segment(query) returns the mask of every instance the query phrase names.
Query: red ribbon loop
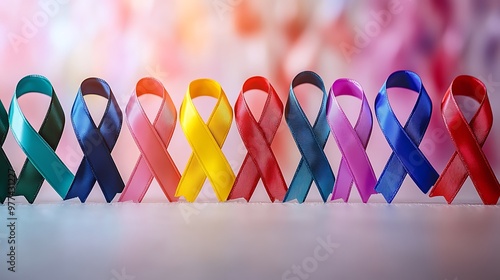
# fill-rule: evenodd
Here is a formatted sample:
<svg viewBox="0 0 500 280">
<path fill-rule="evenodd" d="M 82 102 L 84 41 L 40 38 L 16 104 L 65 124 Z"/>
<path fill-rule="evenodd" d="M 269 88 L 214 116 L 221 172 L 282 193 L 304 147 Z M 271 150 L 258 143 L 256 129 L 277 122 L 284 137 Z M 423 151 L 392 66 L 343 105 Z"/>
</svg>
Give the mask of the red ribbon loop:
<svg viewBox="0 0 500 280">
<path fill-rule="evenodd" d="M 485 85 L 478 78 L 463 75 L 455 78 L 443 98 L 441 106 L 443 118 L 452 140 L 457 149 L 452 156 L 446 167 L 437 181 L 434 188 L 430 191 L 430 196 L 444 196 L 447 202 L 451 203 L 469 175 L 476 189 L 484 204 L 496 204 L 500 196 L 500 188 L 499 183 L 482 149 L 482 147 L 492 127 L 493 117 L 492 112 Z M 455 97 L 460 95 L 472 98 L 479 103 L 479 107 L 469 123 L 467 121 L 457 104 Z"/>
<path fill-rule="evenodd" d="M 282 202 L 287 191 L 286 184 L 281 171 L 271 147 L 275 134 L 281 122 L 283 114 L 283 105 L 274 89 L 268 80 L 263 77 L 256 76 L 248 79 L 244 84 L 235 105 L 235 113 L 236 123 L 242 139 L 245 146 L 248 151 L 234 183 L 229 199 L 244 198 L 249 201 L 257 185 L 259 178 L 261 178 L 271 201 L 280 200 Z M 260 90 L 267 93 L 267 97 L 266 102 L 258 122 L 255 119 L 244 97 L 244 93 L 250 90 Z"/>
</svg>

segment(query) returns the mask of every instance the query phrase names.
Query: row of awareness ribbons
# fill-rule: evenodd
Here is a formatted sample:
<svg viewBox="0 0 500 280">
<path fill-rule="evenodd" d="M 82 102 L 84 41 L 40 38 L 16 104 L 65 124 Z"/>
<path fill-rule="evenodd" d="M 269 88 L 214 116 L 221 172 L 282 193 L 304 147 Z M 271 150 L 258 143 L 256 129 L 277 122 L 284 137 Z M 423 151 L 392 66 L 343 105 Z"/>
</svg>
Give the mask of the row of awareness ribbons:
<svg viewBox="0 0 500 280">
<path fill-rule="evenodd" d="M 298 74 L 292 81 L 285 108 L 269 81 L 262 77 L 251 77 L 245 82 L 234 106 L 236 123 L 247 152 L 238 174 L 234 174 L 221 149 L 232 123 L 233 111 L 221 86 L 215 80 L 201 79 L 190 82 L 179 112 L 180 125 L 193 151 L 182 177 L 167 150 L 177 121 L 177 111 L 168 93 L 160 82 L 152 78 L 144 78 L 139 81 L 125 109 L 127 123 L 134 140 L 140 151 L 140 156 L 127 183 L 124 183 L 111 155 L 122 126 L 123 116 L 111 89 L 105 81 L 97 78 L 89 78 L 82 82 L 72 108 L 71 119 L 75 134 L 84 155 L 76 173 L 72 173 L 55 153 L 62 134 L 65 121 L 64 113 L 52 85 L 45 77 L 34 75 L 24 77 L 17 85 L 8 113 L 0 103 L 0 145 L 4 142 L 9 127 L 27 158 L 17 179 L 4 151 L 0 149 L 0 200 L 2 204 L 8 196 L 22 195 L 33 204 L 45 179 L 64 200 L 78 197 L 84 203 L 97 180 L 107 202 L 111 202 L 119 192 L 119 201 L 141 202 L 154 177 L 169 201 L 176 201 L 181 195 L 189 202 L 195 201 L 207 176 L 219 201 L 243 198 L 249 201 L 260 178 L 271 200 L 304 202 L 314 180 L 324 202 L 329 198 L 348 200 L 352 185 L 355 184 L 363 202 L 367 202 L 372 194 L 381 193 L 389 204 L 393 200 L 407 173 L 423 193 L 430 192 L 430 196 L 443 196 L 450 204 L 469 175 L 484 204 L 496 204 L 500 196 L 500 185 L 482 150 L 483 145 L 492 127 L 492 112 L 484 83 L 471 76 L 458 76 L 452 82 L 441 103 L 442 117 L 456 149 L 443 172 L 439 175 L 419 148 L 429 123 L 432 111 L 432 102 L 419 76 L 412 71 L 397 71 L 389 76 L 379 91 L 375 101 L 375 115 L 392 152 L 378 181 L 366 152 L 373 125 L 372 112 L 362 88 L 355 80 L 338 78 L 327 93 L 323 81 L 315 72 L 307 71 Z M 302 157 L 288 188 L 270 145 L 282 119 L 283 114 Z M 34 92 L 50 96 L 50 105 L 40 128 L 37 132 L 29 123 L 19 106 L 18 99 L 25 94 Z M 390 105 L 387 92 L 388 88 L 404 88 L 416 93 L 418 98 L 405 124 L 400 123 Z M 310 124 L 293 90 L 301 84 L 312 84 L 322 91 L 322 102 L 314 123 Z M 107 99 L 107 107 L 99 124 L 95 125 L 83 97 L 91 94 L 99 95 Z M 336 99 L 343 95 L 361 100 L 361 109 L 353 128 Z M 268 94 L 259 121 L 255 119 L 245 99 L 245 93 L 251 90 L 259 90 Z M 342 156 L 336 180 L 324 151 L 330 131 L 341 152 Z M 154 120 L 150 122 L 138 99 L 147 93 L 162 97 L 162 102 Z M 192 99 L 208 95 L 218 100 L 206 123 L 196 109 Z M 466 120 L 455 99 L 459 95 L 471 97 L 480 104 L 470 122 Z"/>
</svg>

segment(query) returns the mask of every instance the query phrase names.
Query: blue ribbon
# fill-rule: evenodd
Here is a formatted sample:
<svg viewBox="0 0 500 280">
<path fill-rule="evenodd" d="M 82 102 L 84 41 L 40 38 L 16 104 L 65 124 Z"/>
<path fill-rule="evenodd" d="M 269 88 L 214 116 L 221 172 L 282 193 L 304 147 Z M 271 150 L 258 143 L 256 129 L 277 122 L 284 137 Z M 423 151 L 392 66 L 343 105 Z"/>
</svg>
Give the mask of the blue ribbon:
<svg viewBox="0 0 500 280">
<path fill-rule="evenodd" d="M 382 87 L 377 96 L 375 102 L 375 110 L 377 119 L 382 131 L 393 151 L 379 179 L 375 188 L 377 192 L 382 193 L 388 204 L 394 199 L 407 173 L 411 177 L 423 193 L 427 193 L 436 181 L 439 175 L 418 147 L 421 142 L 429 123 L 432 112 L 432 105 L 430 97 L 426 91 L 420 78 L 416 73 L 409 71 L 397 71 L 390 75 Z M 403 88 L 418 92 L 418 98 L 410 115 L 404 127 L 401 126 L 390 105 L 387 92 L 387 88 Z"/>
<path fill-rule="evenodd" d="M 97 78 L 89 78 L 83 81 L 78 92 L 72 108 L 71 117 L 74 130 L 80 146 L 84 154 L 84 157 L 76 173 L 75 178 L 67 195 L 66 199 L 77 197 L 84 203 L 97 180 L 107 202 L 111 202 L 117 193 L 121 193 L 124 188 L 124 183 L 111 155 L 111 152 L 115 145 L 122 125 L 122 113 L 114 96 L 109 86 L 104 80 Z M 83 97 L 91 94 L 100 95 L 108 100 L 107 107 L 97 128 L 94 122 Z"/>
<path fill-rule="evenodd" d="M 318 188 L 323 201 L 327 200 L 333 188 L 335 178 L 327 158 L 323 150 L 326 144 L 330 131 L 326 118 L 326 113 L 327 95 L 323 81 L 316 73 L 309 71 L 305 71 L 298 74 L 293 80 L 290 88 L 289 95 L 285 110 L 285 118 L 298 148 L 302 156 L 289 188 L 284 198 L 284 202 L 297 199 L 299 203 L 304 202 L 314 179 L 314 181 Z M 323 92 L 321 106 L 313 126 L 309 122 L 298 101 L 294 92 L 294 88 L 299 85 L 309 83 L 319 88 Z"/>
</svg>

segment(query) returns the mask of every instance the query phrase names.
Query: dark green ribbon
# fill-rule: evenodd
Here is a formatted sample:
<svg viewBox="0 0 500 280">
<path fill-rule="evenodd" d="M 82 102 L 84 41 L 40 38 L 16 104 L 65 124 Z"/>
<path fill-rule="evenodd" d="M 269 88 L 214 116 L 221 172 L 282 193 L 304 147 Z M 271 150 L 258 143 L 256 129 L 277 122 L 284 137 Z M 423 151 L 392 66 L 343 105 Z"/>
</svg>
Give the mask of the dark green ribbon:
<svg viewBox="0 0 500 280">
<path fill-rule="evenodd" d="M 0 148 L 0 203 L 4 203 L 5 199 L 10 195 L 10 184 L 16 180 L 15 173 L 3 149 Z M 9 121 L 7 113 L 1 101 L 0 102 L 0 147 L 2 146 L 5 141 L 9 127 Z"/>
</svg>

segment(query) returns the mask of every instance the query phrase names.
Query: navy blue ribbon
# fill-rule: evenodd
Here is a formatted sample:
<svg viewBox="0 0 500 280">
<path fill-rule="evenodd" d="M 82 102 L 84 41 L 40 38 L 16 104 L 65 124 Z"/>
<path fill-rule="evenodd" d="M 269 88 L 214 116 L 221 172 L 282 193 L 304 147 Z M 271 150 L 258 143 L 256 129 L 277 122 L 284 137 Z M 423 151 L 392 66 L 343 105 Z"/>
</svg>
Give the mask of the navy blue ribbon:
<svg viewBox="0 0 500 280">
<path fill-rule="evenodd" d="M 330 131 L 326 116 L 327 95 L 323 81 L 316 73 L 309 71 L 305 71 L 298 74 L 293 80 L 290 88 L 289 95 L 285 110 L 285 118 L 298 148 L 302 156 L 289 188 L 285 196 L 284 201 L 290 201 L 296 198 L 300 204 L 305 201 L 313 180 L 318 188 L 323 201 L 327 200 L 333 188 L 335 178 L 328 160 L 323 150 L 326 144 Z M 299 103 L 294 92 L 294 88 L 302 84 L 311 84 L 319 88 L 323 92 L 321 106 L 315 121 L 312 127 Z"/>
<path fill-rule="evenodd" d="M 377 119 L 382 131 L 393 151 L 379 179 L 375 188 L 377 192 L 382 193 L 388 204 L 394 199 L 407 173 L 411 177 L 423 193 L 427 193 L 436 181 L 439 175 L 418 147 L 421 142 L 429 123 L 432 112 L 432 105 L 430 97 L 426 91 L 420 78 L 416 73 L 409 71 L 397 71 L 390 75 L 382 87 L 377 96 L 375 102 L 375 110 Z M 404 127 L 401 126 L 390 105 L 387 92 L 387 88 L 404 88 L 418 93 L 418 98 L 410 115 Z"/>
<path fill-rule="evenodd" d="M 111 155 L 111 152 L 115 145 L 122 125 L 122 113 L 109 85 L 104 80 L 97 78 L 89 78 L 83 81 L 78 92 L 72 108 L 71 118 L 74 130 L 80 146 L 84 154 L 84 157 L 76 173 L 75 178 L 67 195 L 66 199 L 77 197 L 84 203 L 97 180 L 107 202 L 111 202 L 117 193 L 121 193 L 124 188 L 124 183 Z M 108 100 L 107 107 L 97 128 L 85 103 L 84 96 L 91 94 L 100 95 Z"/>
</svg>

